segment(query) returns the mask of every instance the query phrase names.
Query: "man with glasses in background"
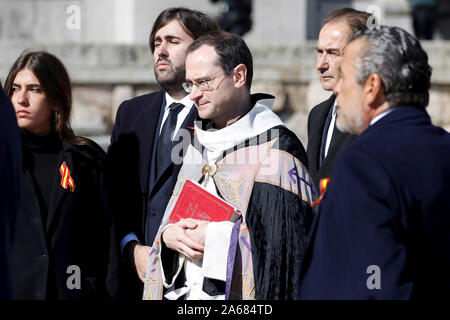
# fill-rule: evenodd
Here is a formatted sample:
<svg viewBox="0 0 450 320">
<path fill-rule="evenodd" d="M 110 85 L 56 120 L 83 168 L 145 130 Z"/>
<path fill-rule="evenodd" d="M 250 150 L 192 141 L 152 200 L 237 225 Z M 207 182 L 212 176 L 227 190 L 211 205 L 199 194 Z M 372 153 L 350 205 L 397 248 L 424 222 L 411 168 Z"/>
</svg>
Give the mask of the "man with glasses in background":
<svg viewBox="0 0 450 320">
<path fill-rule="evenodd" d="M 235 223 L 228 221 L 213 222 L 191 219 L 183 219 L 173 224 L 168 223 L 168 219 L 175 205 L 179 192 L 174 192 L 165 212 L 162 223 L 153 244 L 144 290 L 144 299 L 247 299 L 293 299 L 297 274 L 313 214 L 310 204 L 312 197 L 312 181 L 305 167 L 306 153 L 300 141 L 269 108 L 273 102 L 272 96 L 262 94 L 250 95 L 253 72 L 252 55 L 244 41 L 237 36 L 222 32 L 203 36 L 194 41 L 187 50 L 186 67 L 186 82 L 182 85 L 195 103 L 199 116 L 195 124 L 194 139 L 186 152 L 175 189 L 179 191 L 187 180 L 198 182 L 207 191 L 231 204 L 242 215 Z"/>
</svg>

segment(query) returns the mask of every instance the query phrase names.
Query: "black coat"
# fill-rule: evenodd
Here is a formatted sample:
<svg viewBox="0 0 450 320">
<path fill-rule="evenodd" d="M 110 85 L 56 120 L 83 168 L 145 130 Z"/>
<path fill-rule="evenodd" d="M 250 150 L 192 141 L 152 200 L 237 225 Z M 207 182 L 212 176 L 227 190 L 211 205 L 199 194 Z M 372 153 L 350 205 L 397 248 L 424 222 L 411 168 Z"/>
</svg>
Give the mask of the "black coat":
<svg viewBox="0 0 450 320">
<path fill-rule="evenodd" d="M 14 225 L 17 213 L 19 197 L 22 158 L 21 151 L 21 143 L 19 131 L 13 107 L 9 99 L 0 87 L 0 300 L 11 299 L 13 296 L 10 279 L 11 277 L 10 265 L 11 245 Z"/>
<path fill-rule="evenodd" d="M 165 168 L 160 176 L 156 177 L 155 168 L 157 141 L 162 115 L 165 91 L 161 90 L 125 101 L 119 106 L 111 138 L 111 142 L 107 154 L 107 181 L 111 201 L 116 216 L 118 241 L 120 241 L 128 234 L 135 233 L 141 244 L 151 246 L 157 231 L 176 182 L 178 173 L 182 163 L 174 164 L 168 154 L 165 160 Z M 123 285 L 131 287 L 124 289 L 127 296 L 132 290 L 139 298 L 142 294 L 142 284 L 133 271 L 127 275 L 123 275 Z M 181 127 L 185 129 L 191 128 L 189 132 L 193 134 L 193 122 L 197 115 L 197 110 L 194 105 Z M 190 141 L 184 141 L 187 147 Z"/>
<path fill-rule="evenodd" d="M 22 182 L 20 208 L 16 223 L 13 247 L 13 280 L 17 298 L 29 300 L 50 298 L 67 300 L 86 299 L 102 299 L 115 298 L 118 287 L 118 248 L 114 233 L 114 227 L 112 215 L 105 201 L 103 186 L 103 166 L 104 152 L 96 145 L 72 145 L 64 142 L 59 155 L 58 164 L 48 211 L 47 222 L 44 226 L 36 191 L 30 171 L 24 169 Z M 64 161 L 67 165 L 75 185 L 73 192 L 62 187 L 60 167 Z M 78 278 L 82 288 L 77 288 Z M 25 158 L 27 153 L 24 148 Z"/>
<path fill-rule="evenodd" d="M 441 128 L 433 126 L 426 111 L 420 108 L 401 106 L 366 129 L 340 156 L 330 185 L 322 201 L 312 227 L 309 242 L 301 268 L 299 299 L 426 299 L 449 301 L 450 293 L 450 199 L 450 134 Z"/>
<path fill-rule="evenodd" d="M 308 165 L 309 172 L 317 188 L 318 192 L 320 192 L 319 183 L 321 179 L 331 177 L 332 171 L 340 153 L 346 146 L 354 140 L 356 136 L 351 134 L 341 132 L 339 129 L 335 128 L 332 137 L 327 155 L 320 167 L 320 154 L 322 138 L 327 117 L 328 114 L 334 103 L 336 96 L 332 95 L 329 99 L 319 104 L 312 109 L 308 117 L 308 143 L 307 147 Z"/>
</svg>

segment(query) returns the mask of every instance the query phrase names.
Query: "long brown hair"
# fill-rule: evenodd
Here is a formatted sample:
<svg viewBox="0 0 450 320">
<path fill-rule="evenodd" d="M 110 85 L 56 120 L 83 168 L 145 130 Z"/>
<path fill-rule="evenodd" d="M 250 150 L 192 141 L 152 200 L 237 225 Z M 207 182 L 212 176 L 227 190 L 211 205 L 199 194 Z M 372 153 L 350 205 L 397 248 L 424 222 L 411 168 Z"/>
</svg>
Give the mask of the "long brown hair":
<svg viewBox="0 0 450 320">
<path fill-rule="evenodd" d="M 57 114 L 53 120 L 54 129 L 62 140 L 72 144 L 81 145 L 88 144 L 88 140 L 84 138 L 75 136 L 69 122 L 72 106 L 72 100 L 71 81 L 67 71 L 62 62 L 55 56 L 49 53 L 42 51 L 35 51 L 33 52 L 25 52 L 21 54 L 12 66 L 5 81 L 5 91 L 11 99 L 12 93 L 12 85 L 17 74 L 22 70 L 27 69 L 31 70 L 39 81 L 42 89 L 46 96 L 52 104 L 58 107 Z"/>
</svg>

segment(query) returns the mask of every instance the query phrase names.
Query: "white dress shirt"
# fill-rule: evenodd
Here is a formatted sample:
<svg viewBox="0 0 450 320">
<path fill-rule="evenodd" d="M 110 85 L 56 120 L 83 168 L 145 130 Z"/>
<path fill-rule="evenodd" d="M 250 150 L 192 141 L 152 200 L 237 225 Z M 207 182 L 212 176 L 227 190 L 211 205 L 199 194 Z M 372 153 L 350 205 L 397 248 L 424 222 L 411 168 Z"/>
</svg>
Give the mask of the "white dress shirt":
<svg viewBox="0 0 450 320">
<path fill-rule="evenodd" d="M 189 95 L 187 95 L 182 99 L 178 101 L 174 99 L 166 92 L 165 97 L 166 104 L 164 108 L 164 113 L 161 125 L 159 130 L 159 134 L 160 134 L 164 123 L 169 115 L 169 106 L 174 102 L 183 104 L 185 106 L 179 113 L 177 117 L 176 130 L 172 134 L 171 139 L 173 139 L 175 135 L 179 130 L 182 124 L 186 118 L 190 111 L 193 106 L 193 101 L 189 99 Z M 125 246 L 129 241 L 134 240 L 139 242 L 136 234 L 133 232 L 128 234 L 122 239 L 120 244 L 121 252 Z"/>
<path fill-rule="evenodd" d="M 332 137 L 334 131 L 337 113 L 337 97 L 334 101 L 332 108 L 332 118 L 329 126 L 327 130 L 327 135 L 325 149 L 324 154 L 324 158 L 326 157 L 329 149 Z"/>
</svg>

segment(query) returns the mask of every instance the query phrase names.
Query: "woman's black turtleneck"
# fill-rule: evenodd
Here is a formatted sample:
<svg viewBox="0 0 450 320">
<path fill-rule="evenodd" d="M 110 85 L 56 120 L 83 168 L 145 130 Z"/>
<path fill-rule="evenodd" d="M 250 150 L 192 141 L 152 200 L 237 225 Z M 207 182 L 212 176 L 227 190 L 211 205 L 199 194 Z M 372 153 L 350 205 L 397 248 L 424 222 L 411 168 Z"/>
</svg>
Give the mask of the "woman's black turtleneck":
<svg viewBox="0 0 450 320">
<path fill-rule="evenodd" d="M 39 201 L 43 222 L 45 227 L 48 214 L 50 200 L 51 200 L 52 191 L 56 182 L 56 178 L 59 154 L 62 149 L 62 142 L 56 132 L 52 132 L 45 136 L 36 136 L 22 129 L 22 137 L 24 152 L 24 166 L 31 174 L 36 192 Z"/>
</svg>

